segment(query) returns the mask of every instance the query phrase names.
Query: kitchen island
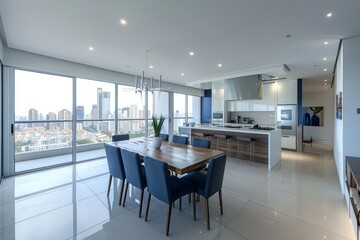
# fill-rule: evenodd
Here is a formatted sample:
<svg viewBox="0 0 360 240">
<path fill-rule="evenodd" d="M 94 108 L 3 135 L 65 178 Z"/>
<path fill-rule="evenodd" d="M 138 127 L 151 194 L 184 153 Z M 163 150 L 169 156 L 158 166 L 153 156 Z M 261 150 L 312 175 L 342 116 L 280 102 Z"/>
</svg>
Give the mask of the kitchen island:
<svg viewBox="0 0 360 240">
<path fill-rule="evenodd" d="M 255 146 L 254 153 L 255 155 L 254 160 L 258 162 L 262 162 L 267 164 L 269 170 L 275 166 L 279 162 L 281 158 L 281 131 L 277 129 L 269 130 L 257 129 L 253 129 L 249 127 L 230 126 L 202 125 L 197 125 L 190 128 L 191 136 L 195 138 L 202 134 L 208 139 L 212 142 L 211 147 L 215 149 L 217 145 L 216 140 L 213 136 L 216 134 L 222 134 L 230 137 L 229 141 L 230 147 L 227 149 L 230 149 L 228 155 L 236 157 L 238 148 L 237 149 L 238 143 L 236 137 L 250 138 L 255 140 Z M 248 158 L 250 152 L 248 150 Z"/>
</svg>

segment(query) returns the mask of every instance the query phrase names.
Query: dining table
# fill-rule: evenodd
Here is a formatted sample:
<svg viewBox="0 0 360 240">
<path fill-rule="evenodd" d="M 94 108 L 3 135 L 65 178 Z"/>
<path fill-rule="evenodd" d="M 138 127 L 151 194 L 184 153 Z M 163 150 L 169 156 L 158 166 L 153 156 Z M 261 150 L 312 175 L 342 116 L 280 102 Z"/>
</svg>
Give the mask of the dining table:
<svg viewBox="0 0 360 240">
<path fill-rule="evenodd" d="M 163 141 L 161 147 L 157 149 L 158 148 L 153 147 L 152 138 L 145 138 L 135 138 L 133 139 L 115 142 L 110 142 L 113 144 L 119 147 L 119 148 L 138 153 L 142 157 L 148 156 L 153 158 L 167 163 L 169 169 L 177 174 L 182 175 L 188 173 L 197 169 L 207 163 L 211 159 L 218 156 L 225 154 L 221 151 L 182 144 L 171 142 Z"/>
</svg>

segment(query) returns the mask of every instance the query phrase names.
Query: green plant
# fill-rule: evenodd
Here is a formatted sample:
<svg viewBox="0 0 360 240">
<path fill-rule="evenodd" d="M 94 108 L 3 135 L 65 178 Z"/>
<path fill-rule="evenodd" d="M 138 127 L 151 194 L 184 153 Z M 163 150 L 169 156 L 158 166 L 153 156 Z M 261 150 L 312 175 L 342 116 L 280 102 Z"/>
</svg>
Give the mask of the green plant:
<svg viewBox="0 0 360 240">
<path fill-rule="evenodd" d="M 155 115 L 153 115 L 152 118 L 152 124 L 154 131 L 154 136 L 156 137 L 160 137 L 160 133 L 164 122 L 166 118 L 166 117 L 162 115 L 161 114 L 159 118 Z"/>
</svg>

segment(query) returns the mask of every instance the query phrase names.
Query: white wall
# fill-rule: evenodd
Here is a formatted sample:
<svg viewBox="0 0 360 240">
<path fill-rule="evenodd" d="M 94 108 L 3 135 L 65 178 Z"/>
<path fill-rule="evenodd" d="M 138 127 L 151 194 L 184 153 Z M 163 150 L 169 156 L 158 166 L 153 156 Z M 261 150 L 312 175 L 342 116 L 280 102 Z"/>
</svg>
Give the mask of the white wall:
<svg viewBox="0 0 360 240">
<path fill-rule="evenodd" d="M 333 142 L 334 117 L 334 110 L 333 93 L 334 92 L 330 91 L 322 92 L 303 92 L 302 99 L 302 103 L 303 107 L 318 106 L 324 106 L 323 115 L 323 126 L 321 127 L 308 126 L 304 126 L 304 131 L 303 135 L 304 139 L 308 139 L 312 138 L 314 142 L 319 142 L 323 143 L 332 144 Z"/>
<path fill-rule="evenodd" d="M 335 161 L 342 190 L 343 193 L 344 191 L 344 170 L 343 147 L 343 120 L 338 119 L 337 120 L 335 115 L 334 118 L 334 137 L 333 152 Z M 335 75 L 334 90 L 334 95 L 338 94 L 341 91 L 343 91 L 343 50 L 341 45 L 341 48 L 338 59 L 336 69 Z M 335 104 L 336 99 L 334 97 L 333 101 L 334 105 L 334 112 L 335 110 Z"/>
<path fill-rule="evenodd" d="M 3 48 L 3 43 L 0 35 L 0 58 L 3 63 L 4 61 L 3 54 L 3 50 L 4 46 Z"/>
<path fill-rule="evenodd" d="M 336 75 L 335 94 L 339 93 L 341 90 L 343 93 L 343 120 L 335 120 L 334 135 L 334 156 L 336 163 L 343 193 L 346 185 L 344 183 L 345 173 L 345 157 L 348 156 L 360 157 L 360 146 L 359 148 L 360 140 L 360 114 L 357 114 L 357 108 L 360 108 L 360 70 L 359 66 L 360 58 L 360 37 L 354 37 L 352 38 L 344 39 L 342 46 L 342 58 L 339 57 Z"/>
<path fill-rule="evenodd" d="M 13 49 L 6 48 L 4 51 L 4 56 L 6 59 L 6 65 L 13 67 L 27 69 L 36 71 L 45 72 L 73 77 L 77 77 L 81 78 L 118 83 L 125 85 L 134 86 L 135 76 L 133 75 L 109 70 L 95 67 L 59 59 L 36 54 Z M 197 96 L 203 96 L 204 91 L 200 89 L 185 86 L 166 82 L 162 82 L 162 88 L 166 89 L 166 91 Z"/>
</svg>

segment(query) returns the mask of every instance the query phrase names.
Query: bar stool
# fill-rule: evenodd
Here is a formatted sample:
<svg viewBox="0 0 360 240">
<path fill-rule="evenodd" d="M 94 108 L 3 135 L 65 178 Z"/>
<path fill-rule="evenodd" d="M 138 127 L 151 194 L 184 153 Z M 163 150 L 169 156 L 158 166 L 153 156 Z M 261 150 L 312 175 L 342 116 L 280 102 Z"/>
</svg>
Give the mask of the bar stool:
<svg viewBox="0 0 360 240">
<path fill-rule="evenodd" d="M 231 137 L 227 135 L 221 134 L 214 134 L 213 137 L 216 138 L 216 149 L 219 150 L 220 150 L 221 146 L 219 145 L 222 143 L 226 143 L 226 150 L 225 152 L 228 156 L 229 148 L 229 147 L 231 143 Z"/>
<path fill-rule="evenodd" d="M 199 132 L 195 132 L 193 135 L 197 137 L 197 138 L 209 140 L 209 138 L 210 134 Z"/>
<path fill-rule="evenodd" d="M 254 162 L 254 156 L 255 140 L 254 138 L 244 137 L 236 137 L 237 143 L 237 158 L 239 158 L 239 154 L 240 152 L 240 157 L 243 151 L 240 148 L 240 144 L 243 145 L 247 143 L 249 144 L 249 158 L 250 162 Z"/>
</svg>

